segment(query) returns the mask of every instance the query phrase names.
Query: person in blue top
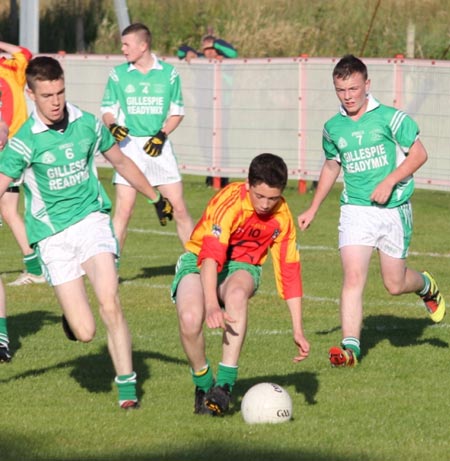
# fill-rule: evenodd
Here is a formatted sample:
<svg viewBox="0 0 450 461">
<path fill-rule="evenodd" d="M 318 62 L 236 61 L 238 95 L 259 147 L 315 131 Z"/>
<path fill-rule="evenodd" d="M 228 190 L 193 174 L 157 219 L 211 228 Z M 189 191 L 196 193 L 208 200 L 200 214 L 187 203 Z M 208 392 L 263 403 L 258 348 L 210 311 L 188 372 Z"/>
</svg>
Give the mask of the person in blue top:
<svg viewBox="0 0 450 461">
<path fill-rule="evenodd" d="M 346 55 L 336 65 L 333 72 L 333 81 L 336 94 L 341 104 L 339 112 L 325 123 L 322 140 L 325 158 L 316 191 L 309 209 L 297 216 L 300 230 L 305 230 L 312 222 L 321 204 L 330 191 L 342 169 L 344 186 L 340 201 L 341 207 L 339 226 L 339 245 L 344 277 L 340 305 L 343 338 L 340 347 L 331 347 L 328 358 L 333 366 L 355 366 L 360 356 L 360 337 L 363 315 L 363 295 L 373 248 L 378 251 L 382 277 L 384 285 L 390 294 L 416 293 L 421 297 L 433 322 L 441 322 L 446 312 L 445 301 L 433 276 L 428 272 L 419 272 L 407 267 L 406 262 L 412 231 L 412 210 L 410 201 L 414 188 L 413 174 L 426 162 L 428 155 L 419 137 L 419 129 L 415 121 L 402 111 L 382 104 L 370 94 L 370 83 L 366 66 L 361 60 L 352 55 Z"/>
<path fill-rule="evenodd" d="M 237 50 L 229 43 L 222 39 L 214 37 L 216 36 L 209 34 L 202 38 L 202 51 L 197 51 L 188 45 L 184 44 L 179 47 L 177 51 L 177 55 L 180 59 L 184 59 L 188 62 L 195 58 L 204 57 L 207 59 L 220 61 L 224 58 L 237 58 L 238 54 Z"/>
<path fill-rule="evenodd" d="M 232 59 L 238 57 L 238 51 L 229 43 L 222 39 L 214 37 L 216 36 L 209 34 L 202 38 L 202 51 L 197 51 L 185 44 L 180 46 L 177 51 L 177 55 L 180 59 L 190 63 L 192 59 L 199 58 L 205 58 L 211 60 L 221 61 L 225 58 Z M 220 187 L 226 186 L 229 182 L 229 178 L 225 177 L 220 177 Z M 213 185 L 213 177 L 207 176 L 205 180 L 206 185 L 210 187 Z"/>
</svg>

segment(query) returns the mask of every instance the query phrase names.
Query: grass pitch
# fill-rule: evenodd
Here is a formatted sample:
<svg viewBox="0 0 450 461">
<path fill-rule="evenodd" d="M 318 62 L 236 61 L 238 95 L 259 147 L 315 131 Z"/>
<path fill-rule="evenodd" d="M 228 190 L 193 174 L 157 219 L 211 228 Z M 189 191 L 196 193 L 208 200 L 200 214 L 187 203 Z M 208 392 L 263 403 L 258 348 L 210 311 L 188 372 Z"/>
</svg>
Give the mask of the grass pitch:
<svg viewBox="0 0 450 461">
<path fill-rule="evenodd" d="M 0 460 L 20 460 L 228 460 L 386 461 L 450 459 L 450 431 L 448 423 L 450 392 L 448 384 L 450 331 L 448 323 L 433 325 L 415 294 L 392 298 L 383 289 L 375 253 L 365 294 L 365 321 L 362 335 L 363 359 L 356 369 L 331 369 L 327 359 L 328 348 L 340 342 L 339 300 L 341 271 L 337 245 L 338 196 L 341 188 L 337 186 L 324 204 L 311 228 L 298 236 L 302 251 L 305 331 L 312 347 L 309 359 L 296 365 L 291 360 L 295 353 L 288 310 L 275 291 L 270 259 L 265 265 L 261 289 L 250 305 L 248 337 L 241 357 L 239 379 L 233 394 L 232 413 L 220 418 L 193 415 L 193 387 L 179 339 L 175 309 L 170 300 L 169 289 L 177 259 L 182 250 L 176 236 L 174 224 L 160 228 L 153 209 L 140 196 L 130 229 L 120 268 L 120 295 L 133 336 L 135 369 L 138 374 L 142 408 L 134 412 L 120 411 L 113 381 L 114 373 L 106 348 L 105 327 L 98 321 L 97 337 L 89 345 L 66 341 L 60 322 L 60 311 L 50 286 L 6 287 L 11 345 L 14 356 L 10 364 L 0 364 Z M 450 300 L 448 268 L 450 260 L 449 193 L 417 190 L 414 197 L 415 227 L 409 266 L 434 273 L 444 295 Z M 293 400 L 294 420 L 280 425 L 245 425 L 240 414 L 240 402 L 248 387 L 262 381 L 274 381 L 287 389 Z M 7 226 L 0 229 L 0 272 L 5 283 L 12 281 L 22 269 L 20 253 Z M 213 191 L 205 187 L 203 178 L 185 177 L 185 193 L 192 215 L 197 220 Z M 295 216 L 307 207 L 313 195 L 298 195 L 293 181 L 285 193 Z M 206 330 L 208 355 L 214 368 L 220 359 L 220 333 Z M 112 198 L 111 170 L 101 168 L 100 175 Z M 97 317 L 96 302 L 89 291 Z"/>
</svg>

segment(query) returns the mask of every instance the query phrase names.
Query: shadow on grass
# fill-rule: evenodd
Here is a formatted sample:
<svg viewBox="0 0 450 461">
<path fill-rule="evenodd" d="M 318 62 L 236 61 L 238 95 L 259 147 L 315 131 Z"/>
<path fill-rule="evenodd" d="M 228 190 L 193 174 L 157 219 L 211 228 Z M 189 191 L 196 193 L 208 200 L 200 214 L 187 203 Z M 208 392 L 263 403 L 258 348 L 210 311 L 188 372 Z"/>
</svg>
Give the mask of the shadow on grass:
<svg viewBox="0 0 450 461">
<path fill-rule="evenodd" d="M 61 322 L 61 316 L 47 311 L 33 311 L 31 312 L 8 316 L 8 328 L 9 332 L 10 348 L 13 354 L 21 348 L 21 340 L 27 337 L 35 334 L 45 325 L 59 323 Z"/>
<path fill-rule="evenodd" d="M 395 347 L 409 347 L 414 346 L 429 345 L 440 348 L 449 348 L 449 343 L 438 338 L 422 338 L 426 328 L 435 325 L 429 318 L 404 318 L 391 315 L 375 315 L 373 316 L 367 316 L 364 320 L 361 341 L 361 350 L 363 356 L 367 354 L 369 350 L 374 348 L 380 341 L 387 340 Z"/>
<path fill-rule="evenodd" d="M 294 450 L 286 450 L 261 446 L 257 446 L 253 443 L 245 439 L 229 441 L 222 439 L 209 439 L 185 449 L 181 448 L 168 447 L 147 453 L 135 454 L 129 450 L 122 452 L 117 448 L 108 453 L 103 453 L 101 457 L 85 455 L 81 458 L 77 456 L 52 457 L 50 453 L 38 448 L 43 444 L 39 439 L 35 440 L 23 434 L 10 434 L 3 432 L 0 436 L 0 446 L 2 450 L 1 461 L 26 461 L 31 460 L 36 461 L 51 460 L 66 461 L 95 460 L 122 461 L 126 460 L 143 461 L 226 461 L 246 461 L 250 460 L 261 461 L 367 461 L 381 461 L 381 458 L 374 458 L 373 454 L 367 455 L 360 453 L 351 456 L 347 455 L 341 456 L 323 449 L 321 453 L 317 453 L 301 448 Z M 266 445 L 270 445 L 269 438 Z"/>
<path fill-rule="evenodd" d="M 438 338 L 421 338 L 427 328 L 436 324 L 427 318 L 407 318 L 390 315 L 371 315 L 364 318 L 361 336 L 361 354 L 362 358 L 379 343 L 387 339 L 393 347 L 409 347 L 414 346 L 429 345 L 440 348 L 449 348 L 449 343 Z M 341 330 L 339 326 L 325 331 L 319 331 L 318 335 L 329 335 Z"/>
<path fill-rule="evenodd" d="M 113 382 L 111 378 L 115 376 L 115 372 L 108 351 L 107 346 L 103 346 L 99 352 L 81 356 L 69 361 L 62 362 L 43 368 L 30 370 L 10 377 L 6 379 L 0 379 L 0 383 L 7 383 L 26 378 L 39 376 L 55 370 L 65 369 L 71 369 L 70 376 L 78 382 L 81 387 L 92 393 L 110 393 L 113 387 Z M 175 358 L 156 352 L 133 351 L 133 361 L 134 369 L 138 376 L 138 394 L 141 398 L 145 395 L 142 386 L 145 381 L 150 378 L 150 371 L 146 360 L 153 359 L 178 364 L 187 365 L 186 361 Z"/>
<path fill-rule="evenodd" d="M 120 283 L 124 283 L 134 281 L 140 279 L 146 279 L 161 276 L 175 276 L 175 264 L 173 265 L 162 266 L 156 267 L 142 267 L 140 273 L 131 277 L 126 278 L 120 277 Z"/>
<path fill-rule="evenodd" d="M 249 388 L 259 383 L 266 382 L 274 383 L 286 388 L 293 386 L 297 394 L 303 394 L 307 404 L 312 405 L 317 403 L 316 398 L 319 388 L 319 382 L 315 373 L 307 372 L 299 372 L 286 375 L 265 375 L 244 379 L 238 379 L 234 388 L 233 389 L 233 395 L 234 405 L 229 413 L 234 413 L 240 410 L 240 405 L 243 397 Z"/>
</svg>

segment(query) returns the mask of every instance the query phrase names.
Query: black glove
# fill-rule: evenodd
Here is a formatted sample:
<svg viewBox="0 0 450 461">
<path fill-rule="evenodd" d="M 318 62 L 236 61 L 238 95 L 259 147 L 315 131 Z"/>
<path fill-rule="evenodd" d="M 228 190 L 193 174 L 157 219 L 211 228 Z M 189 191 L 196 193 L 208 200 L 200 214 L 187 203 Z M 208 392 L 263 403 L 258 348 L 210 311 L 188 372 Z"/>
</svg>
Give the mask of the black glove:
<svg viewBox="0 0 450 461">
<path fill-rule="evenodd" d="M 166 226 L 168 220 L 172 221 L 173 215 L 173 207 L 171 203 L 168 199 L 164 197 L 158 192 L 159 198 L 155 201 L 148 200 L 150 201 L 148 202 L 154 204 L 161 226 Z"/>
<path fill-rule="evenodd" d="M 129 130 L 127 127 L 118 125 L 114 123 L 109 126 L 109 129 L 112 134 L 118 143 L 124 140 L 127 136 L 129 132 Z"/>
<path fill-rule="evenodd" d="M 167 135 L 161 130 L 151 138 L 146 143 L 143 147 L 143 149 L 146 153 L 152 157 L 156 157 L 161 155 L 162 151 L 163 145 L 167 137 Z"/>
</svg>

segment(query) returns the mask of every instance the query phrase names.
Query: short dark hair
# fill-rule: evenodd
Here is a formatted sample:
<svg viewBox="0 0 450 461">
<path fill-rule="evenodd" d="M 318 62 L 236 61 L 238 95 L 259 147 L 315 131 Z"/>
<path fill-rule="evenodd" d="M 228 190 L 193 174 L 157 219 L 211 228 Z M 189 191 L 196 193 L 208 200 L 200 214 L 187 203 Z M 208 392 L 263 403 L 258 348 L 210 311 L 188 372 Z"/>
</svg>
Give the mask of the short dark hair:
<svg viewBox="0 0 450 461">
<path fill-rule="evenodd" d="M 59 61 L 49 56 L 39 56 L 30 60 L 26 69 L 26 78 L 28 87 L 34 92 L 36 81 L 54 81 L 64 79 L 64 71 Z"/>
<path fill-rule="evenodd" d="M 287 165 L 281 157 L 270 153 L 262 153 L 255 157 L 250 164 L 248 176 L 248 181 L 250 186 L 255 186 L 265 182 L 269 187 L 278 188 L 283 191 L 287 185 L 288 173 Z"/>
<path fill-rule="evenodd" d="M 333 71 L 333 78 L 348 79 L 353 73 L 362 73 L 364 80 L 367 80 L 368 76 L 367 66 L 358 58 L 351 54 L 349 54 L 342 57 L 335 67 Z"/>
<path fill-rule="evenodd" d="M 126 35 L 134 33 L 139 35 L 142 40 L 146 42 L 149 48 L 150 49 L 151 49 L 152 43 L 152 34 L 148 27 L 145 25 L 141 23 L 133 23 L 128 26 L 123 30 L 121 35 L 122 37 Z"/>
</svg>

